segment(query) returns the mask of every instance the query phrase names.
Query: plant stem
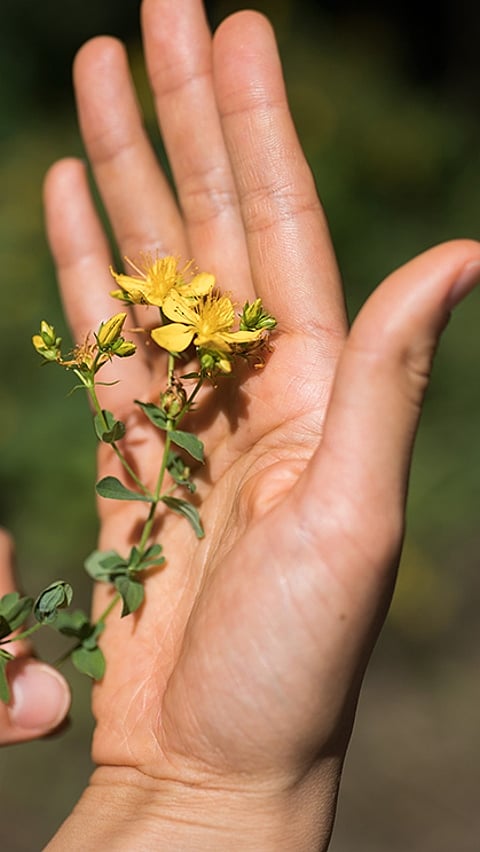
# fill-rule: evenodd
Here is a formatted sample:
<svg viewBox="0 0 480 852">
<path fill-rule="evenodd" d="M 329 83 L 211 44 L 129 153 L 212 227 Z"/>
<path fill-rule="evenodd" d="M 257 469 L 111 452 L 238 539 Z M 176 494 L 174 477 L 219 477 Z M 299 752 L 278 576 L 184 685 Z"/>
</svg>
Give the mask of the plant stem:
<svg viewBox="0 0 480 852">
<path fill-rule="evenodd" d="M 42 627 L 44 626 L 44 623 L 37 622 L 29 628 L 26 629 L 20 633 L 13 636 L 8 637 L 0 641 L 0 645 L 6 644 L 24 639 L 36 632 Z"/>
<path fill-rule="evenodd" d="M 110 613 L 121 599 L 121 596 L 119 592 L 117 592 L 112 599 L 103 612 L 96 621 L 96 626 L 100 623 L 104 623 Z"/>
<path fill-rule="evenodd" d="M 110 444 L 125 470 L 145 495 L 150 496 L 150 492 L 141 481 L 120 450 L 115 442 Z M 108 426 L 103 409 L 101 407 L 97 396 L 94 382 L 91 385 L 87 384 L 86 386 L 94 408 L 106 431 L 108 430 Z"/>
</svg>

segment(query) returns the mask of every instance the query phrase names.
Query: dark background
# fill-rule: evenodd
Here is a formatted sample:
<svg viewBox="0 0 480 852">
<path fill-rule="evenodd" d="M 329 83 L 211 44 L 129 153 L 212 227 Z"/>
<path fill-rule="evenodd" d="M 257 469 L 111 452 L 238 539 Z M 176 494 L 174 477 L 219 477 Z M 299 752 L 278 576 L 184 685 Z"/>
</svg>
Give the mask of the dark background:
<svg viewBox="0 0 480 852">
<path fill-rule="evenodd" d="M 480 704 L 478 604 L 480 600 L 479 561 L 480 428 L 479 357 L 480 294 L 474 294 L 457 311 L 440 346 L 414 460 L 406 546 L 394 605 L 368 674 L 347 762 L 332 850 L 342 852 L 472 852 L 478 848 L 480 815 L 476 797 L 480 782 L 478 717 Z M 325 205 L 344 278 L 351 317 L 386 273 L 436 242 L 456 236 L 479 238 L 480 211 L 479 80 L 480 5 L 465 1 L 439 3 L 321 2 L 265 0 L 251 5 L 267 13 L 277 29 L 295 119 Z M 29 341 L 41 318 L 49 318 L 67 337 L 56 292 L 53 270 L 43 235 L 41 196 L 42 175 L 58 156 L 83 154 L 75 119 L 69 72 L 75 51 L 89 36 L 107 32 L 126 39 L 148 126 L 155 125 L 142 63 L 136 0 L 78 0 L 33 4 L 28 0 L 3 0 L 0 39 L 0 265 L 2 272 L 0 324 L 0 523 L 12 529 L 17 539 L 20 580 L 31 594 L 59 575 L 74 584 L 77 604 L 88 606 L 89 588 L 80 566 L 95 542 L 94 483 L 94 441 L 85 401 L 79 393 L 68 397 L 69 379 L 55 370 L 41 369 Z M 1 750 L 0 848 L 21 852 L 40 850 L 74 802 L 89 775 L 89 684 L 72 674 L 74 697 L 71 728 L 62 738 Z M 207 3 L 212 24 L 243 4 L 219 1 Z M 49 656 L 53 640 L 42 640 L 41 650 Z"/>
</svg>

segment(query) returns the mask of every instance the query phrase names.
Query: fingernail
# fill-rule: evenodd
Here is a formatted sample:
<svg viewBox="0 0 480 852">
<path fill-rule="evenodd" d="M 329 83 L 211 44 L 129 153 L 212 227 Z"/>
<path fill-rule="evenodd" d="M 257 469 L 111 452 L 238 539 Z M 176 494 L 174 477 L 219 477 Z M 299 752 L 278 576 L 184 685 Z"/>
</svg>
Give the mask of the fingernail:
<svg viewBox="0 0 480 852">
<path fill-rule="evenodd" d="M 47 732 L 57 727 L 64 718 L 70 705 L 70 695 L 68 687 L 63 677 L 51 667 L 34 660 L 22 661 L 15 671 L 15 662 L 12 666 L 13 672 L 10 678 L 10 683 L 12 699 L 9 708 L 10 717 L 13 724 L 23 729 L 43 731 Z"/>
<path fill-rule="evenodd" d="M 473 261 L 466 265 L 453 285 L 450 291 L 448 299 L 450 308 L 454 308 L 480 281 L 480 261 Z"/>
</svg>

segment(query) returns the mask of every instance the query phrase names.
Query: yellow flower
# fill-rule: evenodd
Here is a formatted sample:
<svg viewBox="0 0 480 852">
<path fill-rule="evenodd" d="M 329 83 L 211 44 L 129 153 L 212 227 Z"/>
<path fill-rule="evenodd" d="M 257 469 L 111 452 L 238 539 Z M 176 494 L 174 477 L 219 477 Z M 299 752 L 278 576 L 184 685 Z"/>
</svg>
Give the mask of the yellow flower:
<svg viewBox="0 0 480 852">
<path fill-rule="evenodd" d="M 149 304 L 162 307 L 165 299 L 171 291 L 177 291 L 187 298 L 196 298 L 206 295 L 212 290 L 216 280 L 211 273 L 199 273 L 193 276 L 190 281 L 187 280 L 192 264 L 188 263 L 181 271 L 178 267 L 178 259 L 172 256 L 168 256 L 161 258 L 154 258 L 150 255 L 144 255 L 142 267 L 136 266 L 130 259 L 125 258 L 138 276 L 131 276 L 117 273 L 110 267 L 111 273 L 121 289 L 112 291 L 111 295 L 126 302 L 137 304 Z"/>
<path fill-rule="evenodd" d="M 228 296 L 217 296 L 210 292 L 203 300 L 185 301 L 177 291 L 172 289 L 162 307 L 164 313 L 172 322 L 153 330 L 150 335 L 157 344 L 171 352 L 182 352 L 193 342 L 197 348 L 205 349 L 210 351 L 228 353 L 238 344 L 246 344 L 257 341 L 262 336 L 262 331 L 231 331 L 235 317 L 234 307 Z"/>
</svg>

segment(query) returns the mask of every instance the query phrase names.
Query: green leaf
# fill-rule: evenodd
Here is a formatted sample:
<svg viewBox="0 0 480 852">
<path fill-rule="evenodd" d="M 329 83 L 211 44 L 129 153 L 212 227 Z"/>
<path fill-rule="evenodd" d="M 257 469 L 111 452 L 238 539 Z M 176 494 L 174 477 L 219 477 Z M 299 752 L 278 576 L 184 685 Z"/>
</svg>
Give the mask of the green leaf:
<svg viewBox="0 0 480 852">
<path fill-rule="evenodd" d="M 160 499 L 174 512 L 185 517 L 189 522 L 194 530 L 198 538 L 203 538 L 205 534 L 203 529 L 197 509 L 190 503 L 181 499 L 169 496 L 165 496 Z"/>
<path fill-rule="evenodd" d="M 195 459 L 201 462 L 204 462 L 204 445 L 194 434 L 179 430 L 172 430 L 170 433 L 170 438 L 175 444 L 185 450 Z"/>
<path fill-rule="evenodd" d="M 167 459 L 167 469 L 174 482 L 178 485 L 187 488 L 193 494 L 196 490 L 196 486 L 190 477 L 190 468 L 186 465 L 181 456 L 170 449 Z"/>
<path fill-rule="evenodd" d="M 149 562 L 157 562 L 157 557 L 159 557 L 163 550 L 162 546 L 158 543 L 150 546 L 145 552 L 142 560 L 142 564 Z M 164 557 L 161 557 L 161 561 L 164 562 Z"/>
<path fill-rule="evenodd" d="M 94 419 L 94 427 L 98 440 L 110 444 L 114 443 L 124 437 L 126 429 L 125 424 L 121 421 L 117 420 L 111 412 L 107 410 L 103 410 L 102 413 L 103 417 L 97 414 Z"/>
<path fill-rule="evenodd" d="M 6 671 L 8 662 L 14 657 L 6 651 L 0 648 L 0 702 L 8 703 L 10 699 L 10 690 Z"/>
<path fill-rule="evenodd" d="M 22 625 L 31 612 L 33 605 L 33 599 L 30 597 L 21 597 L 18 592 L 12 592 L 3 596 L 0 600 L 0 639 L 5 637 Z"/>
<path fill-rule="evenodd" d="M 133 491 L 127 488 L 115 477 L 111 476 L 105 477 L 96 484 L 96 491 L 99 496 L 109 499 L 123 500 L 126 501 L 131 500 L 152 503 L 154 498 L 152 496 Z"/>
<path fill-rule="evenodd" d="M 88 615 L 83 610 L 76 610 L 72 612 L 62 611 L 58 613 L 54 626 L 57 631 L 64 635 L 83 639 L 90 635 L 92 628 Z"/>
<path fill-rule="evenodd" d="M 71 656 L 72 662 L 78 671 L 89 676 L 96 681 L 101 680 L 105 672 L 105 659 L 103 653 L 100 648 L 96 645 L 93 649 L 89 649 L 82 645 L 81 647 L 77 648 L 73 651 Z"/>
<path fill-rule="evenodd" d="M 85 638 L 82 643 L 83 647 L 88 650 L 94 650 L 98 643 L 98 640 L 105 628 L 105 622 L 97 622 L 99 623 L 89 625 L 90 629 L 89 634 Z"/>
<path fill-rule="evenodd" d="M 131 576 L 140 571 L 148 569 L 152 567 L 161 565 L 165 562 L 165 558 L 161 555 L 163 548 L 158 544 L 153 544 L 142 554 L 135 545 L 131 550 L 126 571 L 124 573 Z"/>
<path fill-rule="evenodd" d="M 150 421 L 159 429 L 166 430 L 168 427 L 169 420 L 165 412 L 158 406 L 153 403 L 143 403 L 135 399 L 135 403 L 140 406 L 143 411 Z"/>
<path fill-rule="evenodd" d="M 136 611 L 140 606 L 144 599 L 144 587 L 141 583 L 126 576 L 121 576 L 115 579 L 115 586 L 121 595 L 123 603 L 123 607 L 121 617 L 125 616 Z"/>
<path fill-rule="evenodd" d="M 91 553 L 84 562 L 84 566 L 89 576 L 98 581 L 105 582 L 112 582 L 114 578 L 117 574 L 125 574 L 128 570 L 128 563 L 115 550 L 105 551 L 100 551 L 96 550 Z"/>
<path fill-rule="evenodd" d="M 202 376 L 201 372 L 195 371 L 187 373 L 181 376 L 182 379 L 200 379 Z"/>
<path fill-rule="evenodd" d="M 52 622 L 56 619 L 58 609 L 69 606 L 72 600 L 73 594 L 72 586 L 64 581 L 55 581 L 40 593 L 34 604 L 33 613 L 36 620 L 41 623 L 48 623 Z"/>
</svg>

